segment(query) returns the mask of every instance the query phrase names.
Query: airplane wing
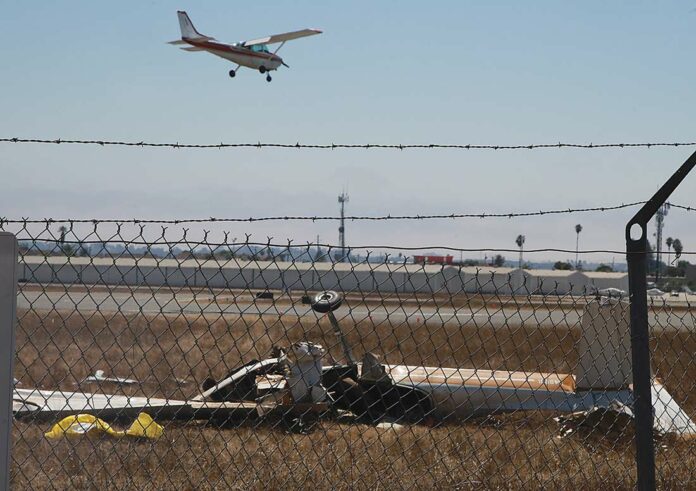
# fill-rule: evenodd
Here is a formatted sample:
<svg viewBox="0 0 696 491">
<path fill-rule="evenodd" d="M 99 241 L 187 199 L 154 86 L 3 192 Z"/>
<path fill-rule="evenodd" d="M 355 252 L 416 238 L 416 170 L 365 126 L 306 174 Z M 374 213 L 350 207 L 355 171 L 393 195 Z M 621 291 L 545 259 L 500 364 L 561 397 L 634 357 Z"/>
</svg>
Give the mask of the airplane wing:
<svg viewBox="0 0 696 491">
<path fill-rule="evenodd" d="M 180 48 L 180 49 L 191 52 L 200 51 L 205 51 L 205 49 L 193 46 L 189 47 L 184 47 Z"/>
<path fill-rule="evenodd" d="M 244 42 L 243 46 L 250 46 L 260 44 L 271 44 L 284 42 L 300 38 L 323 33 L 322 31 L 317 29 L 304 29 L 302 30 L 273 35 Z"/>
</svg>

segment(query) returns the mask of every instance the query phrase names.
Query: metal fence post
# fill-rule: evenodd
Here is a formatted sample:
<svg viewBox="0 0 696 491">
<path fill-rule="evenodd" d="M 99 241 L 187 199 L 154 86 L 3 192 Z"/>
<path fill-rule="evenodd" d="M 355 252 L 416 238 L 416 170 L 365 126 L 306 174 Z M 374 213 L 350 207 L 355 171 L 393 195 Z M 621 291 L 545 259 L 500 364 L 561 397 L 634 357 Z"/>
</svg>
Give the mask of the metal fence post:
<svg viewBox="0 0 696 491">
<path fill-rule="evenodd" d="M 17 241 L 13 234 L 6 232 L 0 232 L 0 490 L 9 490 L 11 432 L 12 428 L 12 418 L 13 365 L 15 349 L 15 333 L 17 290 Z"/>
<path fill-rule="evenodd" d="M 647 295 L 647 224 L 639 223 L 642 232 L 639 240 L 631 240 L 629 228 L 634 224 L 629 223 L 627 230 L 627 259 L 629 275 L 630 305 L 630 326 L 632 361 L 634 409 L 635 419 L 635 437 L 638 490 L 655 490 L 654 446 L 652 432 L 653 424 L 653 417 L 651 391 L 651 379 Z"/>
<path fill-rule="evenodd" d="M 649 221 L 696 164 L 696 151 L 682 165 L 657 192 L 636 214 L 628 223 L 626 227 L 627 259 L 629 278 L 630 304 L 630 325 L 632 360 L 637 478 L 637 489 L 642 490 L 654 490 L 656 486 L 654 445 L 653 438 L 653 415 L 648 316 L 647 289 L 647 270 L 648 250 L 647 227 Z"/>
</svg>

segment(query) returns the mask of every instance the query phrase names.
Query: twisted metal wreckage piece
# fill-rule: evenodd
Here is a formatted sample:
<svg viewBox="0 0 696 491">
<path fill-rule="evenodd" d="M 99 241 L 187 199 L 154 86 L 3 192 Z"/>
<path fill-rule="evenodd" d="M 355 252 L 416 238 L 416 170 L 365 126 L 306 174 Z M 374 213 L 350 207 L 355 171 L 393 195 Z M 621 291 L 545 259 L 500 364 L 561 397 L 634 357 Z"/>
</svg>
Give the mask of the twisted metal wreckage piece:
<svg viewBox="0 0 696 491">
<path fill-rule="evenodd" d="M 576 415 L 580 411 L 593 412 L 600 409 L 632 417 L 633 392 L 627 302 L 604 297 L 589 302 L 582 315 L 582 335 L 576 344 L 579 362 L 572 374 L 382 364 L 376 355 L 367 352 L 359 364 L 333 312 L 342 305 L 343 297 L 334 291 L 318 293 L 311 302 L 314 312 L 327 315 L 344 353 L 346 363 L 322 364 L 326 351 L 322 346 L 307 342 L 296 343 L 287 350 L 275 349 L 270 358 L 251 362 L 233 371 L 221 381 L 206 380 L 199 395 L 188 401 L 106 394 L 15 388 L 13 410 L 17 418 L 53 419 L 80 413 L 88 413 L 104 418 L 136 416 L 145 410 L 158 420 L 174 420 L 262 418 L 273 415 L 283 415 L 326 417 L 349 413 L 358 421 L 377 423 L 386 420 L 415 423 L 438 421 L 460 421 L 473 417 L 521 411 L 551 410 Z M 696 435 L 696 426 L 658 380 L 651 380 L 655 432 L 683 436 Z"/>
</svg>

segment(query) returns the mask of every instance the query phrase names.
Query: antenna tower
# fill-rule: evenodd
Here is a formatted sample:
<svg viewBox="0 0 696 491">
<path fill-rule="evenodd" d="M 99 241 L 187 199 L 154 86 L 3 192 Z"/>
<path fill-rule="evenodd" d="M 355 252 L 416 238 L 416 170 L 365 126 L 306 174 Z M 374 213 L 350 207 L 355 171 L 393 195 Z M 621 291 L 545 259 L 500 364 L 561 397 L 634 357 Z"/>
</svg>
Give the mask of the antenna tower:
<svg viewBox="0 0 696 491">
<path fill-rule="evenodd" d="M 655 214 L 657 231 L 656 236 L 656 250 L 655 279 L 656 287 L 659 280 L 661 263 L 662 243 L 662 236 L 664 224 L 664 220 L 668 213 L 670 206 L 668 203 L 664 203 Z"/>
<path fill-rule="evenodd" d="M 345 203 L 349 201 L 348 195 L 343 191 L 338 197 L 338 202 L 340 206 L 340 219 L 339 234 L 340 254 L 338 257 L 338 262 L 346 262 L 345 233 Z"/>
</svg>

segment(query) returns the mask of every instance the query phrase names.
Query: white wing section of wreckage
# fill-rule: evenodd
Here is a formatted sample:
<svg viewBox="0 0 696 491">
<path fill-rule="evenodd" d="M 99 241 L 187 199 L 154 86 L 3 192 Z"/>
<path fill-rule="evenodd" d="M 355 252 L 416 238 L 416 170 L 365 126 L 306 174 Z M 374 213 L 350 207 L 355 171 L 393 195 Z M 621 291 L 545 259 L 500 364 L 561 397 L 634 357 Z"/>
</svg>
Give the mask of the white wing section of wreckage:
<svg viewBox="0 0 696 491">
<path fill-rule="evenodd" d="M 618 299 L 602 298 L 588 302 L 581 320 L 582 333 L 576 346 L 579 360 L 574 374 L 395 365 L 380 362 L 377 356 L 368 353 L 357 363 L 333 313 L 341 305 L 342 297 L 334 292 L 325 292 L 315 296 L 313 309 L 327 315 L 342 346 L 347 363 L 323 366 L 324 348 L 308 342 L 296 343 L 287 350 L 276 349 L 270 358 L 252 362 L 235 370 L 221 381 L 205 380 L 200 395 L 188 401 L 116 395 L 15 388 L 13 409 L 16 417 L 37 417 L 53 419 L 76 413 L 89 413 L 102 417 L 132 416 L 146 410 L 157 419 L 261 418 L 274 414 L 353 415 L 357 421 L 377 423 L 385 419 L 403 422 L 462 421 L 472 417 L 514 412 L 545 410 L 570 414 L 556 418 L 563 423 L 607 413 L 632 418 L 631 361 L 627 303 Z M 696 436 L 696 425 L 657 379 L 653 379 L 653 402 L 656 433 Z"/>
</svg>

